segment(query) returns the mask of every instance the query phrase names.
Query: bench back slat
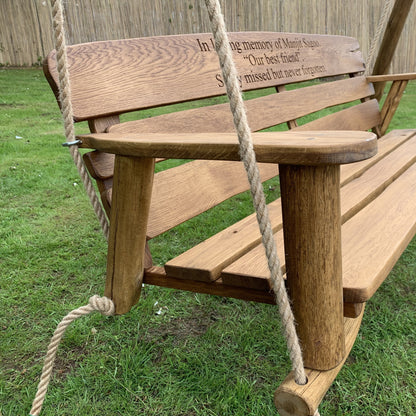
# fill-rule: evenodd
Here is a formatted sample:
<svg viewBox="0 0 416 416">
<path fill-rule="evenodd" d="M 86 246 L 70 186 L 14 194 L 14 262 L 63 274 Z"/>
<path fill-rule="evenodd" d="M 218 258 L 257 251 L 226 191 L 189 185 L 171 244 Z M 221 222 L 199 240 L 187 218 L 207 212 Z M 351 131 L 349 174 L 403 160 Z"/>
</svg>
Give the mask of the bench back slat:
<svg viewBox="0 0 416 416">
<path fill-rule="evenodd" d="M 296 119 L 330 107 L 369 97 L 374 94 L 373 85 L 366 82 L 365 77 L 355 77 L 287 91 L 277 94 L 275 93 L 245 101 L 250 126 L 253 131 L 257 131 Z M 116 124 L 110 127 L 107 131 L 122 133 L 135 132 L 148 133 L 191 132 L 229 132 L 234 131 L 234 125 L 228 103 L 175 112 L 149 118 Z"/>
<path fill-rule="evenodd" d="M 225 93 L 217 56 L 214 50 L 211 34 L 192 34 L 97 42 L 75 45 L 68 48 L 68 60 L 70 71 L 74 117 L 78 121 L 168 104 L 221 95 Z M 242 85 L 244 91 L 363 71 L 364 65 L 357 41 L 350 37 L 261 32 L 230 33 L 230 41 Z M 53 51 L 46 59 L 45 73 L 56 93 L 57 78 L 55 55 Z"/>
<path fill-rule="evenodd" d="M 378 104 L 377 100 L 373 99 L 357 105 L 320 118 L 295 128 L 294 130 L 348 130 L 365 131 L 370 129 L 379 124 L 381 120 Z"/>
</svg>

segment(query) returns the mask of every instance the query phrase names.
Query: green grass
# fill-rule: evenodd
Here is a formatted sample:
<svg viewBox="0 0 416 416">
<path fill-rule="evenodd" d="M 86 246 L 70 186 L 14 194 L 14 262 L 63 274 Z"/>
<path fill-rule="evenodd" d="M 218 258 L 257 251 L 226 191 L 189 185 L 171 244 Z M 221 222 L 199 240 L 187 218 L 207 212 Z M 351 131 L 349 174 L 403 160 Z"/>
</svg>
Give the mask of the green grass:
<svg viewBox="0 0 416 416">
<path fill-rule="evenodd" d="M 70 326 L 59 350 L 56 368 L 41 415 L 123 415 L 194 416 L 222 415 L 274 415 L 273 392 L 291 368 L 278 321 L 277 309 L 272 306 L 145 286 L 140 303 L 126 316 L 105 318 L 97 314 L 81 319 Z M 60 115 L 52 94 L 40 70 L 0 70 L 0 416 L 28 415 L 36 389 L 46 347 L 57 324 L 67 312 L 86 303 L 91 295 L 103 292 L 105 269 L 106 244 L 67 151 L 59 145 L 63 141 Z M 321 409 L 322 415 L 407 415 L 416 415 L 416 243 L 414 239 L 389 277 L 367 306 L 362 328 L 347 363 L 324 399 Z M 172 232 L 167 242 L 157 242 L 158 258 L 161 262 L 197 239 L 204 238 L 196 223 L 183 230 L 184 237 L 177 231 Z M 393 128 L 416 127 L 416 83 L 407 89 Z M 212 232 L 222 226 L 223 209 L 212 213 L 208 221 Z M 234 204 L 243 207 L 235 215 L 240 216 L 251 210 L 246 195 L 235 199 Z M 167 252 L 167 245 L 175 246 L 173 252 Z M 155 314 L 162 307 L 162 315 Z"/>
</svg>

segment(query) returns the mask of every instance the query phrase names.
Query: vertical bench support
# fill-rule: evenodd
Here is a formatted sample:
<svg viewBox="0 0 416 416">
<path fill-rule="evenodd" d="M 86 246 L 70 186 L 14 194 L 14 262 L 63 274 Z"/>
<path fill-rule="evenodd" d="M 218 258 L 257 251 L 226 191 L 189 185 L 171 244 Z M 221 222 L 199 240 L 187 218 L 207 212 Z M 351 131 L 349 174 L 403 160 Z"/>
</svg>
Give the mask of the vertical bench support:
<svg viewBox="0 0 416 416">
<path fill-rule="evenodd" d="M 345 345 L 343 313 L 341 238 L 340 183 L 340 165 L 310 166 L 279 165 L 281 187 L 288 290 L 291 300 L 303 353 L 305 367 L 317 370 L 330 370 L 341 362 L 345 354 Z"/>
<path fill-rule="evenodd" d="M 127 313 L 138 300 L 140 295 L 145 262 L 146 232 L 150 206 L 154 172 L 154 159 L 150 158 L 127 157 L 116 155 L 114 169 L 113 191 L 110 221 L 110 230 L 107 263 L 107 274 L 105 295 L 114 301 L 117 315 Z"/>
</svg>

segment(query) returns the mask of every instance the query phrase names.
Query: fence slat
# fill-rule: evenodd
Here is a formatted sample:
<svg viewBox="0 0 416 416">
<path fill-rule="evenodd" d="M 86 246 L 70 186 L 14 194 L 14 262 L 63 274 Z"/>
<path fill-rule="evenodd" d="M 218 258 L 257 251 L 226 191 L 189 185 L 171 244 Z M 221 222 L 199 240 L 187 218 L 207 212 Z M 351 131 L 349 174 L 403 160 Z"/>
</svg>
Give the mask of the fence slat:
<svg viewBox="0 0 416 416">
<path fill-rule="evenodd" d="M 209 25 L 203 0 L 118 0 L 66 0 L 65 4 L 68 23 L 68 43 L 77 43 L 99 40 L 185 33 L 209 32 Z M 365 57 L 377 27 L 382 5 L 381 0 L 351 0 L 347 2 L 343 0 L 293 0 L 289 2 L 281 0 L 260 0 L 253 2 L 238 0 L 221 0 L 229 31 L 258 30 L 347 35 L 358 38 Z M 16 66 L 37 64 L 53 47 L 52 33 L 50 0 L 0 0 L 0 65 L 11 65 Z M 416 72 L 416 36 L 413 22 L 416 20 L 416 7 L 413 5 L 392 64 L 392 72 Z"/>
</svg>

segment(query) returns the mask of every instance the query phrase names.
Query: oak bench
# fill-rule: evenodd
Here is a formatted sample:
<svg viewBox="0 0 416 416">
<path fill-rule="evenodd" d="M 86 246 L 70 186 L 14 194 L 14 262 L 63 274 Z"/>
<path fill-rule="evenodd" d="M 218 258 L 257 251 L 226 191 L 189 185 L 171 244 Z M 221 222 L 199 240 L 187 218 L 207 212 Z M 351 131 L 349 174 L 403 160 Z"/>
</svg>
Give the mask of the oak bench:
<svg viewBox="0 0 416 416">
<path fill-rule="evenodd" d="M 416 79 L 415 74 L 364 77 L 363 59 L 356 40 L 350 37 L 263 32 L 230 33 L 231 44 L 243 91 L 260 90 L 259 95 L 246 101 L 250 126 L 254 132 L 254 145 L 264 181 L 280 175 L 281 197 L 268 205 L 283 268 L 288 271 L 287 281 L 310 380 L 307 386 L 296 386 L 290 375 L 276 394 L 276 402 L 281 414 L 312 414 L 351 349 L 360 325 L 364 306 L 386 277 L 416 232 L 416 130 L 386 131 L 409 79 Z M 142 283 L 269 303 L 275 303 L 270 288 L 267 263 L 254 214 L 225 229 L 160 266 L 153 263 L 148 241 L 248 189 L 248 183 L 239 155 L 231 114 L 227 102 L 201 106 L 200 100 L 224 95 L 224 83 L 210 34 L 194 34 L 99 42 L 70 46 L 68 51 L 75 122 L 88 121 L 91 134 L 80 135 L 81 147 L 94 150 L 84 155 L 84 160 L 97 185 L 110 221 L 107 275 L 105 294 L 113 299 L 119 314 L 127 312 L 139 299 Z M 185 110 L 120 123 L 120 114 L 187 102 Z M 45 60 L 45 74 L 58 99 L 58 79 L 54 51 Z M 392 81 L 382 109 L 374 95 L 373 83 Z M 190 159 L 187 163 L 154 173 L 155 162 L 167 159 Z M 291 411 L 288 403 L 294 396 L 302 398 Z M 285 126 L 290 132 L 269 131 L 276 126 Z M 321 116 L 322 111 L 330 108 L 331 112 Z"/>
</svg>

